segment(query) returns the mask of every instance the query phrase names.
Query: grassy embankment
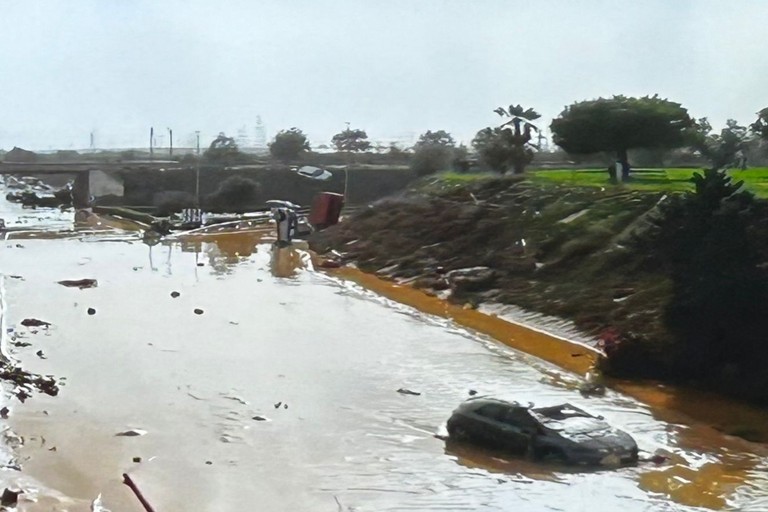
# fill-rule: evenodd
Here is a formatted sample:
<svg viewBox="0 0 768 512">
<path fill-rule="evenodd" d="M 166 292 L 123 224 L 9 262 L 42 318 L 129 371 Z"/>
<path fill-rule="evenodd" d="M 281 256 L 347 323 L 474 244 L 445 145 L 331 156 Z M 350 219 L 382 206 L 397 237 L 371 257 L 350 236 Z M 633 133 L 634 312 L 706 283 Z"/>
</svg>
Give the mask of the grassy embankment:
<svg viewBox="0 0 768 512">
<path fill-rule="evenodd" d="M 637 169 L 632 172 L 631 180 L 625 183 L 609 183 L 606 169 L 570 169 L 532 170 L 525 174 L 532 183 L 544 185 L 560 185 L 578 187 L 609 187 L 651 192 L 675 192 L 694 191 L 690 179 L 695 172 L 701 172 L 702 168 Z M 744 170 L 729 170 L 728 173 L 737 181 L 743 181 L 745 188 L 761 198 L 768 198 L 768 167 L 757 167 Z M 442 188 L 457 186 L 480 180 L 491 179 L 499 176 L 492 173 L 466 173 L 444 172 L 426 182 L 435 185 L 439 183 Z"/>
<path fill-rule="evenodd" d="M 673 294 L 671 278 L 632 243 L 635 236 L 641 236 L 658 213 L 657 204 L 664 195 L 693 189 L 689 179 L 697 169 L 637 170 L 628 183 L 610 184 L 605 170 L 534 170 L 521 177 L 501 177 L 497 175 L 443 173 L 418 180 L 404 196 L 371 207 L 346 222 L 316 236 L 312 244 L 319 251 L 333 247 L 364 270 L 385 277 L 405 280 L 428 292 L 451 288 L 452 300 L 460 304 L 493 301 L 517 305 L 530 310 L 571 320 L 586 332 L 596 334 L 609 327 L 643 343 L 653 355 L 647 361 L 663 361 L 674 341 L 663 322 L 663 313 Z M 768 168 L 731 171 L 734 178 L 761 197 L 768 197 Z M 487 267 L 492 272 L 471 280 L 451 279 L 449 271 L 478 266 Z M 691 385 L 717 389 L 716 382 Z M 636 368 L 638 374 L 655 373 Z"/>
</svg>

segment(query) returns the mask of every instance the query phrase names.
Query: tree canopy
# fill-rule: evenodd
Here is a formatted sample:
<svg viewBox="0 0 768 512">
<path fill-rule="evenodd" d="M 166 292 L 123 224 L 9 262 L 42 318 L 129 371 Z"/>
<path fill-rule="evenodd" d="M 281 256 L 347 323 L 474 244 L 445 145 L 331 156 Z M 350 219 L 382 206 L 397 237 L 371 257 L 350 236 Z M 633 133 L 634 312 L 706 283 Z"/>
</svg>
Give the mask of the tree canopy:
<svg viewBox="0 0 768 512">
<path fill-rule="evenodd" d="M 748 132 L 747 127 L 739 125 L 737 121 L 732 119 L 727 120 L 726 127 L 721 130 L 719 134 L 713 132 L 710 124 L 707 118 L 700 118 L 691 133 L 691 146 L 700 152 L 702 156 L 708 160 L 716 170 L 733 163 L 738 152 L 743 149 L 748 139 Z"/>
<path fill-rule="evenodd" d="M 438 130 L 434 132 L 429 130 L 421 135 L 415 145 L 416 148 L 433 145 L 448 147 L 455 147 L 455 142 L 452 136 L 444 130 Z"/>
<path fill-rule="evenodd" d="M 338 151 L 351 152 L 363 152 L 371 148 L 371 143 L 367 140 L 368 138 L 367 134 L 364 130 L 347 128 L 343 131 L 334 135 L 331 142 Z"/>
<path fill-rule="evenodd" d="M 758 119 L 754 123 L 750 125 L 752 132 L 756 134 L 765 140 L 768 140 L 768 107 L 767 107 L 758 112 Z"/>
<path fill-rule="evenodd" d="M 229 164 L 239 162 L 244 160 L 245 156 L 239 149 L 234 138 L 226 136 L 224 132 L 220 132 L 216 138 L 211 143 L 209 147 L 204 153 L 203 158 L 210 162 Z"/>
<path fill-rule="evenodd" d="M 630 170 L 626 151 L 637 148 L 671 148 L 683 146 L 689 139 L 689 131 L 694 125 L 694 121 L 680 104 L 653 95 L 639 98 L 620 96 L 578 102 L 566 107 L 550 126 L 553 133 L 553 141 L 567 152 L 573 154 L 589 154 L 601 152 L 615 152 L 618 160 L 624 167 L 625 173 Z"/>
<path fill-rule="evenodd" d="M 303 152 L 310 150 L 309 142 L 305 134 L 299 128 L 293 127 L 287 130 L 282 130 L 277 134 L 269 145 L 270 154 L 275 158 L 284 162 L 289 162 L 298 159 Z"/>
<path fill-rule="evenodd" d="M 410 167 L 416 174 L 421 176 L 431 174 L 438 171 L 449 168 L 454 157 L 455 141 L 449 133 L 443 130 L 429 131 L 422 134 L 414 147 L 414 153 L 412 158 Z"/>
</svg>

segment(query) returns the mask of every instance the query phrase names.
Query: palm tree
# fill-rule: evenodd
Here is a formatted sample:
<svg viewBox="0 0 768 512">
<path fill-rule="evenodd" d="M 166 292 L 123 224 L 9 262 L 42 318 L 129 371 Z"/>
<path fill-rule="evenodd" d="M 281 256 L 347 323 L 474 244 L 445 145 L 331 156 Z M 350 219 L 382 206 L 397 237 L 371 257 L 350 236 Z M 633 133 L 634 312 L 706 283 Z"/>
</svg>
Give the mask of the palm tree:
<svg viewBox="0 0 768 512">
<path fill-rule="evenodd" d="M 531 108 L 525 109 L 520 105 L 510 105 L 508 109 L 501 107 L 494 110 L 499 116 L 512 118 L 500 126 L 504 135 L 505 141 L 511 146 L 510 151 L 509 160 L 516 174 L 522 173 L 527 165 L 532 161 L 534 154 L 532 147 L 538 149 L 535 145 L 530 142 L 532 138 L 532 131 L 538 131 L 538 128 L 531 123 L 542 116 Z"/>
</svg>

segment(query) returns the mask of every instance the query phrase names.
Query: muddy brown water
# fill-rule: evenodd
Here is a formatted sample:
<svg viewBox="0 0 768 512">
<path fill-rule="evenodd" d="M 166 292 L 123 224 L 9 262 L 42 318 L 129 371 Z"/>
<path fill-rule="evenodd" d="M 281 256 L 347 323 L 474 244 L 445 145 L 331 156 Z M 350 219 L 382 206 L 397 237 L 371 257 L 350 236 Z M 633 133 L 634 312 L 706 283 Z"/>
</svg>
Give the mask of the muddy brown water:
<svg viewBox="0 0 768 512">
<path fill-rule="evenodd" d="M 72 217 L 50 211 L 25 212 L 7 204 L 0 208 L 10 227 L 25 214 L 29 231 L 13 233 L 0 248 L 6 323 L 33 345 L 12 350 L 28 369 L 63 379 L 59 397 L 36 395 L 22 405 L 9 396 L 10 426 L 25 441 L 18 453 L 23 472 L 1 471 L 3 481 L 24 485 L 38 502 L 22 502 L 23 510 L 87 510 L 98 493 L 112 512 L 142 510 L 120 476 L 128 471 L 157 511 L 326 510 L 382 511 L 386 510 L 667 511 L 707 509 L 768 510 L 768 483 L 764 475 L 768 458 L 763 446 L 731 438 L 657 401 L 665 394 L 646 388 L 647 403 L 612 390 L 605 397 L 585 399 L 575 391 L 582 377 L 548 361 L 523 353 L 478 331 L 491 332 L 473 311 L 458 319 L 476 331 L 441 316 L 426 299 L 419 309 L 390 300 L 343 277 L 313 271 L 309 255 L 300 248 L 272 249 L 270 235 L 259 231 L 179 239 L 148 246 L 122 224 L 106 220 L 71 233 Z M 445 419 L 470 390 L 543 406 L 568 401 L 604 417 L 632 434 L 644 451 L 669 453 L 671 461 L 658 466 L 648 464 L 608 471 L 579 471 L 566 467 L 537 464 L 442 441 L 433 435 L 443 431 Z M 507 324 L 503 335 L 534 344 L 543 334 Z M 58 285 L 57 280 L 97 278 L 99 287 L 81 290 Z M 24 329 L 19 322 L 30 316 L 53 323 L 49 329 Z M 114 436 L 129 429 L 144 429 L 146 436 Z M 420 396 L 398 394 L 398 387 L 419 391 Z M 713 404 L 700 397 L 693 397 L 705 409 Z"/>
</svg>

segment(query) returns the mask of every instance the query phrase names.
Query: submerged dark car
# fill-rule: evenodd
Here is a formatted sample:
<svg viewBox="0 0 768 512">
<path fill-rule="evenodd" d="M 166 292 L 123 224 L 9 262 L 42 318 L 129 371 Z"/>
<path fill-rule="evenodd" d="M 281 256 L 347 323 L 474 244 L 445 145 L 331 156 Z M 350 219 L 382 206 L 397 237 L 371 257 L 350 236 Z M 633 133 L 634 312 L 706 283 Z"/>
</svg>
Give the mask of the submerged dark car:
<svg viewBox="0 0 768 512">
<path fill-rule="evenodd" d="M 493 398 L 477 397 L 463 402 L 453 413 L 447 423 L 448 436 L 454 440 L 464 441 L 537 459 L 554 459 L 570 464 L 612 466 L 635 463 L 638 458 L 638 448 L 633 438 L 623 431 L 613 428 L 600 417 L 592 415 L 570 404 L 565 404 L 548 407 L 534 408 Z"/>
</svg>

